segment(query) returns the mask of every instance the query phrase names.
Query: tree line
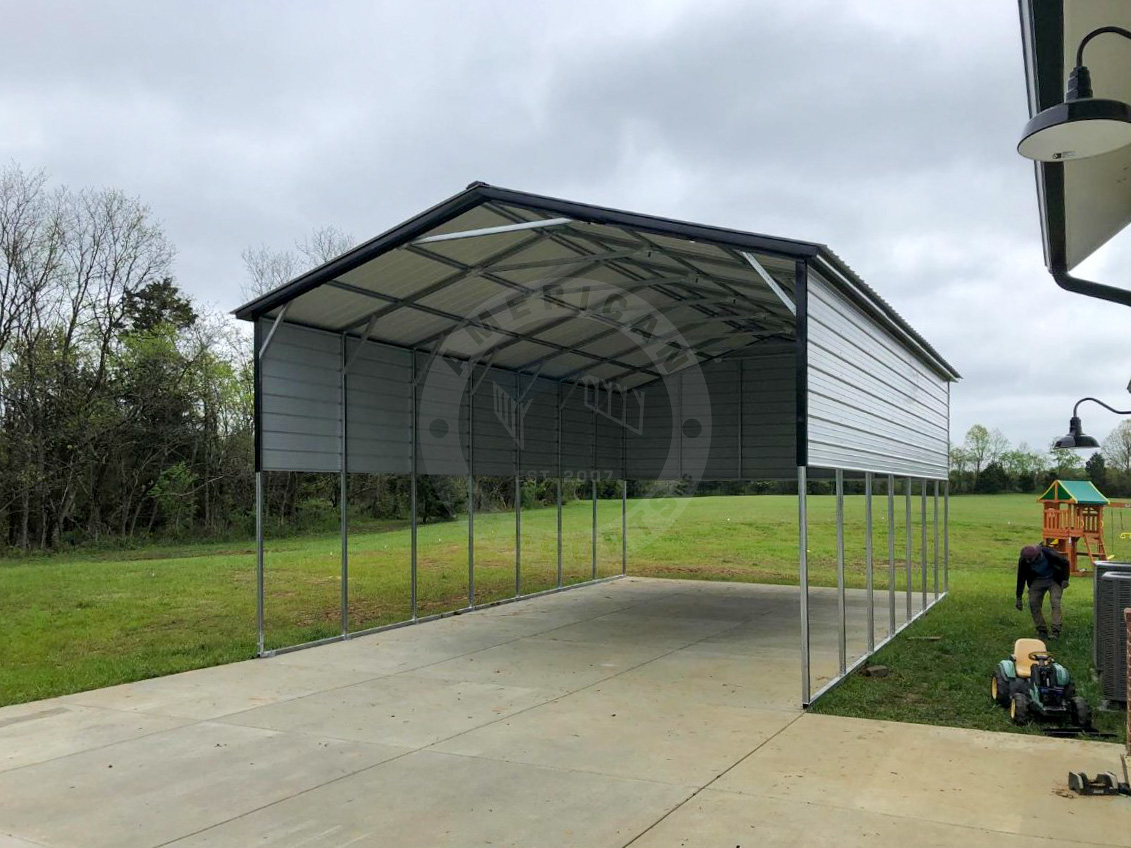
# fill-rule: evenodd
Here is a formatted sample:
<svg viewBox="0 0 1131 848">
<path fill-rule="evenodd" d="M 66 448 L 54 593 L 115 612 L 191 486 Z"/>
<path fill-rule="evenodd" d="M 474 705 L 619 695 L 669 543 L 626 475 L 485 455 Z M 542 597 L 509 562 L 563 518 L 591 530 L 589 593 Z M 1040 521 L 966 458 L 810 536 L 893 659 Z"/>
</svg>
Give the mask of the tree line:
<svg viewBox="0 0 1131 848">
<path fill-rule="evenodd" d="M 952 492 L 993 494 L 1006 492 L 1039 493 L 1055 479 L 1088 479 L 1108 496 L 1131 497 L 1131 421 L 1125 421 L 1109 434 L 1099 450 L 1086 459 L 1077 451 L 1052 449 L 1052 442 L 1044 451 L 1031 448 L 1023 442 L 1014 447 L 999 429 L 990 430 L 981 425 L 974 425 L 968 430 L 962 443 L 952 446 L 950 453 L 950 480 Z"/>
<path fill-rule="evenodd" d="M 52 188 L 46 175 L 12 165 L 0 170 L 0 553 L 104 542 L 116 545 L 156 537 L 246 537 L 254 530 L 253 375 L 250 333 L 228 316 L 203 307 L 179 288 L 173 274 L 174 248 L 148 206 L 116 190 Z M 1022 444 L 1012 448 L 1003 434 L 975 425 L 951 452 L 953 492 L 1035 491 L 1056 476 L 1093 479 L 1108 495 L 1131 496 L 1131 424 L 1124 423 L 1084 467 L 1075 452 L 1035 451 Z M 337 520 L 339 488 L 337 474 L 266 474 L 266 513 L 271 534 L 331 528 Z M 354 240 L 333 228 L 323 228 L 287 251 L 251 247 L 242 254 L 247 271 L 246 298 L 259 294 L 346 250 Z M 350 475 L 348 493 L 353 517 L 383 521 L 408 519 L 410 507 L 409 480 L 402 475 Z M 423 520 L 449 519 L 466 508 L 466 479 L 420 478 L 417 515 Z M 513 509 L 515 493 L 512 478 L 476 478 L 472 493 L 478 510 Z M 793 484 L 701 484 L 698 494 L 787 492 Z M 525 482 L 519 495 L 527 506 L 557 501 L 554 481 Z M 687 484 L 632 482 L 628 494 L 684 494 Z M 617 482 L 601 481 L 597 497 L 620 497 Z M 564 497 L 588 496 L 588 485 L 568 485 Z"/>
</svg>

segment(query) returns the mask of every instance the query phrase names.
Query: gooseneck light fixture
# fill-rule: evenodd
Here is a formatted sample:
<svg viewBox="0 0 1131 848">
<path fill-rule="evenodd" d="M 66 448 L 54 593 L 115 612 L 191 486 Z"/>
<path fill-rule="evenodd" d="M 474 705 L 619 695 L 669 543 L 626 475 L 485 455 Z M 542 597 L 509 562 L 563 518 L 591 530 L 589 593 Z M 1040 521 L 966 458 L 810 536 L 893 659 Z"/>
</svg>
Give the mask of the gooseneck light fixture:
<svg viewBox="0 0 1131 848">
<path fill-rule="evenodd" d="M 1068 434 L 1058 439 L 1053 445 L 1054 449 L 1094 449 L 1100 447 L 1100 443 L 1094 438 L 1083 433 L 1080 419 L 1077 414 L 1080 404 L 1086 401 L 1092 401 L 1114 413 L 1121 415 L 1131 415 L 1131 410 L 1125 411 L 1118 410 L 1093 397 L 1085 397 L 1076 402 L 1070 422 Z"/>
<path fill-rule="evenodd" d="M 1092 31 L 1081 40 L 1076 56 L 1076 64 L 1070 75 L 1064 101 L 1040 112 L 1028 122 L 1017 150 L 1023 156 L 1038 161 L 1053 162 L 1097 156 L 1131 144 L 1131 106 L 1121 101 L 1093 97 L 1090 72 L 1083 62 L 1084 47 L 1094 38 L 1104 33 L 1114 33 L 1131 40 L 1131 31 L 1115 26 L 1105 26 Z"/>
</svg>

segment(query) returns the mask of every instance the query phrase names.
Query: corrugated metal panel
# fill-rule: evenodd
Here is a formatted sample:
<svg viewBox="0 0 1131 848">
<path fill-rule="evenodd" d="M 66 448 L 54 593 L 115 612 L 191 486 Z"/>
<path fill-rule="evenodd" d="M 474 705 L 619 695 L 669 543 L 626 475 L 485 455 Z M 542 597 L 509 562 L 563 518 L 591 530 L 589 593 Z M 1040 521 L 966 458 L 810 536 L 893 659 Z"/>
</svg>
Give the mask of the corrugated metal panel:
<svg viewBox="0 0 1131 848">
<path fill-rule="evenodd" d="M 522 429 L 522 444 L 520 453 L 521 473 L 542 478 L 556 478 L 558 472 L 557 453 L 557 427 L 558 383 L 540 378 L 531 386 L 529 377 L 519 377 L 519 383 L 525 393 L 523 400 Z"/>
<path fill-rule="evenodd" d="M 673 432 L 673 423 L 679 404 L 678 380 L 670 379 L 651 382 L 630 395 L 629 401 L 628 420 L 633 423 L 627 435 L 628 474 L 630 478 L 646 480 L 661 479 L 674 479 L 679 477 L 678 441 Z"/>
<path fill-rule="evenodd" d="M 742 389 L 742 475 L 748 479 L 796 479 L 796 358 L 793 344 L 759 347 L 757 355 L 741 359 Z"/>
<path fill-rule="evenodd" d="M 278 328 L 260 365 L 260 427 L 262 450 L 262 469 L 270 471 L 339 471 L 341 466 L 341 399 L 340 386 L 341 340 L 338 336 L 283 323 Z M 273 322 L 261 321 L 264 339 Z"/>
<path fill-rule="evenodd" d="M 563 476 L 575 477 L 588 474 L 593 471 L 595 463 L 594 435 L 595 431 L 595 414 L 592 408 L 586 403 L 584 386 L 579 386 L 571 392 L 572 386 L 563 385 L 562 390 L 563 404 L 561 412 L 562 442 L 561 456 Z"/>
<path fill-rule="evenodd" d="M 407 474 L 411 472 L 412 404 L 412 365 L 410 352 L 371 343 L 366 344 L 357 352 L 359 341 L 347 340 L 346 355 L 350 368 L 347 378 L 347 467 L 350 472 Z"/>
<path fill-rule="evenodd" d="M 810 466 L 842 468 L 945 479 L 948 472 L 948 386 L 945 381 L 815 272 L 809 273 L 808 326 L 808 461 Z"/>
<path fill-rule="evenodd" d="M 416 354 L 418 420 L 417 433 L 418 473 L 424 475 L 464 476 L 468 473 L 466 448 L 468 419 L 467 412 L 467 394 L 469 382 L 465 368 L 440 358 L 430 360 L 426 354 Z"/>
<path fill-rule="evenodd" d="M 399 249 L 386 254 L 341 276 L 341 280 L 357 287 L 371 290 L 396 298 L 405 297 L 457 272 L 451 266 Z"/>
<path fill-rule="evenodd" d="M 764 479 L 792 479 L 795 475 L 795 360 L 792 346 L 768 344 L 740 360 L 708 363 L 700 367 L 701 379 L 691 370 L 642 386 L 644 414 L 643 433 L 630 432 L 627 441 L 629 476 L 641 479 L 696 477 L 703 480 Z"/>
<path fill-rule="evenodd" d="M 492 368 L 484 375 L 482 368 L 476 368 L 472 378 L 473 384 L 478 383 L 473 399 L 474 416 L 473 423 L 473 474 L 485 476 L 511 476 L 515 474 L 518 428 L 522 422 L 517 413 L 517 390 L 514 373 Z"/>
</svg>

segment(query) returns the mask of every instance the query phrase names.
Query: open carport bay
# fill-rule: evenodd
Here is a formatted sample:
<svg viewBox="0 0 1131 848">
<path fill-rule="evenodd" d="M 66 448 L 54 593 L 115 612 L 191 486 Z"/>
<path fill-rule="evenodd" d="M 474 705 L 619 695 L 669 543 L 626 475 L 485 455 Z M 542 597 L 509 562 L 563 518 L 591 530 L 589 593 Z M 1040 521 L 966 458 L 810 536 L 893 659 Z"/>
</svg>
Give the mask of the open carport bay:
<svg viewBox="0 0 1131 848">
<path fill-rule="evenodd" d="M 626 578 L 301 651 L 6 708 L 0 712 L 0 847 L 135 846 L 348 846 L 521 845 L 558 846 L 819 844 L 822 832 L 844 844 L 1006 845 L 1131 844 L 1125 799 L 1073 800 L 1055 794 L 1069 767 L 1094 771 L 1113 767 L 1118 747 L 802 714 L 797 706 L 799 603 L 797 587 Z M 837 616 L 836 591 L 810 590 L 812 619 Z M 814 648 L 812 663 L 819 676 L 835 676 L 839 658 Z"/>
</svg>

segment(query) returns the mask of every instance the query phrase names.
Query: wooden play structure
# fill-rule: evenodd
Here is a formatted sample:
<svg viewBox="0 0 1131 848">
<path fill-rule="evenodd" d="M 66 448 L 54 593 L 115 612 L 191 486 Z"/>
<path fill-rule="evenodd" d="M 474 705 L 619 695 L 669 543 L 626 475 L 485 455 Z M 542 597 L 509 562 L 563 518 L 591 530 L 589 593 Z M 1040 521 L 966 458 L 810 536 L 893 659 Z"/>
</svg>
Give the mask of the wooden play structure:
<svg viewBox="0 0 1131 848">
<path fill-rule="evenodd" d="M 1104 540 L 1104 509 L 1110 502 L 1090 481 L 1069 481 L 1055 480 L 1037 500 L 1043 504 L 1043 544 L 1058 551 L 1068 558 L 1073 575 L 1086 575 L 1092 572 L 1078 566 L 1077 557 L 1086 556 L 1090 563 L 1107 558 Z"/>
</svg>

